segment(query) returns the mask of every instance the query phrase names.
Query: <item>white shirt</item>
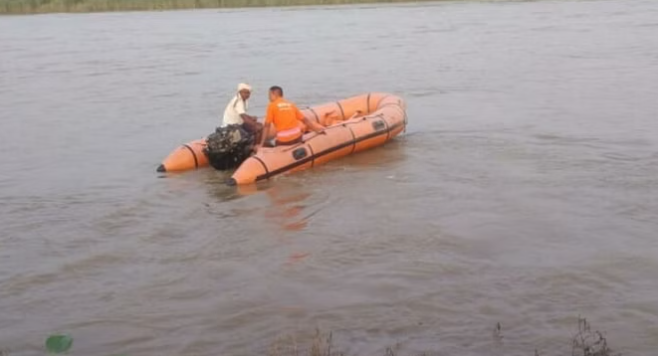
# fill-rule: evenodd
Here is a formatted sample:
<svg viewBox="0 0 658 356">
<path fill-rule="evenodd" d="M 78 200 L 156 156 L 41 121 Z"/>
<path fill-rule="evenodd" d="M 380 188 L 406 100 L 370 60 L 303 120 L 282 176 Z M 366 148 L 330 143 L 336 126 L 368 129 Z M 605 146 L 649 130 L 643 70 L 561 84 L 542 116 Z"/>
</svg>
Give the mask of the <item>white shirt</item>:
<svg viewBox="0 0 658 356">
<path fill-rule="evenodd" d="M 227 104 L 223 117 L 222 128 L 232 124 L 238 124 L 240 125 L 244 123 L 244 121 L 240 115 L 242 114 L 246 114 L 248 107 L 248 102 L 242 99 L 239 93 Z"/>
</svg>

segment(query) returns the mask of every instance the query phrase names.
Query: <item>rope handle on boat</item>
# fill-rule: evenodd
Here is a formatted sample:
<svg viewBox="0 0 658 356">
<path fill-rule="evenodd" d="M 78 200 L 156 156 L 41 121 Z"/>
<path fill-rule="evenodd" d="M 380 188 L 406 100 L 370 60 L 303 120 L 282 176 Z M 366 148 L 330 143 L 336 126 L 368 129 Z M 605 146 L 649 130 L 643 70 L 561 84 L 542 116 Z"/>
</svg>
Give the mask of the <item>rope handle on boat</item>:
<svg viewBox="0 0 658 356">
<path fill-rule="evenodd" d="M 355 120 L 361 113 L 361 111 L 358 111 L 350 117 L 350 119 L 344 121 L 340 126 L 346 127 L 349 124 L 357 124 L 368 119 L 375 118 L 375 117 L 384 119 L 384 114 L 380 113 L 376 115 L 367 116 L 363 116 L 360 120 Z M 339 126 L 338 124 L 334 126 L 327 127 L 320 133 L 315 132 L 315 135 L 303 140 L 300 142 L 291 146 L 282 152 L 287 152 L 291 150 L 295 149 L 302 145 L 307 143 L 311 140 L 319 136 L 327 134 L 326 130 Z"/>
</svg>

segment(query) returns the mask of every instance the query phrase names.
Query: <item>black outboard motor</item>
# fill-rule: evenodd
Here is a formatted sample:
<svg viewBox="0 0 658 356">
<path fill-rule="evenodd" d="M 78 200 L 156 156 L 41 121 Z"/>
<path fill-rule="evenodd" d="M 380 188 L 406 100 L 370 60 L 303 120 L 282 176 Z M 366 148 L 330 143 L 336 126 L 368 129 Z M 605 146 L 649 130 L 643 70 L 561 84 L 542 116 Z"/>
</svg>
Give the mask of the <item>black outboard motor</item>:
<svg viewBox="0 0 658 356">
<path fill-rule="evenodd" d="M 225 127 L 218 127 L 214 133 L 208 136 L 206 141 L 207 145 L 204 151 L 208 158 L 211 166 L 218 170 L 227 170 L 236 168 L 245 160 L 249 157 L 253 148 L 255 137 L 247 131 L 240 125 L 229 125 Z"/>
</svg>

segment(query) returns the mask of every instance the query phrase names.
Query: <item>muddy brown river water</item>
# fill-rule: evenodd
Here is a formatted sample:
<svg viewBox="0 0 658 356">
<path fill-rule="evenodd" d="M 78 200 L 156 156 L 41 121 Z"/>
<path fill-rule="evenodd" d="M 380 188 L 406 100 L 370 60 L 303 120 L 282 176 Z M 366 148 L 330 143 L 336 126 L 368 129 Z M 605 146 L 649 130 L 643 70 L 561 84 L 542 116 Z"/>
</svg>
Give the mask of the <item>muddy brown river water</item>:
<svg viewBox="0 0 658 356">
<path fill-rule="evenodd" d="M 376 355 L 397 344 L 404 354 L 432 350 L 441 355 L 533 355 L 536 348 L 549 355 L 568 354 L 579 314 L 588 318 L 594 327 L 605 332 L 612 347 L 625 355 L 654 356 L 658 351 L 658 2 L 653 0 L 462 2 L 396 5 L 0 17 L 0 348 L 14 355 L 43 355 L 43 342 L 50 333 L 68 333 L 74 337 L 73 355 L 258 355 L 282 335 L 307 335 L 316 328 L 333 332 L 335 347 L 351 355 Z M 224 186 L 225 174 L 211 170 L 165 176 L 154 173 L 159 161 L 178 145 L 211 132 L 236 84 L 246 80 L 254 86 L 253 113 L 263 114 L 267 87 L 277 83 L 299 105 L 311 105 L 370 91 L 394 92 L 408 99 L 408 133 L 386 146 L 298 174 L 242 189 Z M 503 342 L 491 339 L 495 324 L 502 324 Z"/>
</svg>

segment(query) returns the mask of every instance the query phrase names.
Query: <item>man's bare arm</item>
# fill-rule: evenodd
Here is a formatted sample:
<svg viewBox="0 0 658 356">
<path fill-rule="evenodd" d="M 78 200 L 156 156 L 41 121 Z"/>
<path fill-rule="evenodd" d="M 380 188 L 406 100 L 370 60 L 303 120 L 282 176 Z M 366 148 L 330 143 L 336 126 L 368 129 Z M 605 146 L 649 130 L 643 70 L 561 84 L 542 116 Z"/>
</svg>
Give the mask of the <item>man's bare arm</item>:
<svg viewBox="0 0 658 356">
<path fill-rule="evenodd" d="M 262 135 L 261 141 L 258 146 L 259 147 L 263 145 L 268 138 L 270 133 L 271 127 L 271 123 L 269 123 L 264 125 Z"/>
<path fill-rule="evenodd" d="M 240 116 L 243 120 L 243 121 L 247 122 L 252 125 L 255 125 L 257 122 L 257 117 L 248 115 L 249 114 L 240 114 Z"/>
<path fill-rule="evenodd" d="M 325 127 L 314 121 L 304 118 L 304 123 L 312 130 L 317 133 L 323 133 L 325 129 Z"/>
</svg>

